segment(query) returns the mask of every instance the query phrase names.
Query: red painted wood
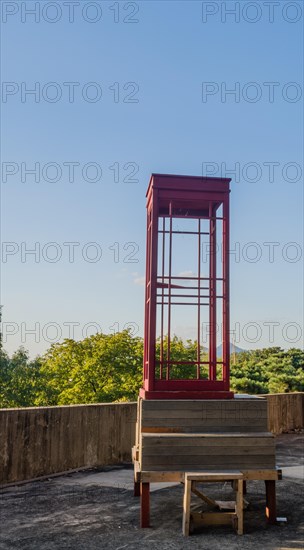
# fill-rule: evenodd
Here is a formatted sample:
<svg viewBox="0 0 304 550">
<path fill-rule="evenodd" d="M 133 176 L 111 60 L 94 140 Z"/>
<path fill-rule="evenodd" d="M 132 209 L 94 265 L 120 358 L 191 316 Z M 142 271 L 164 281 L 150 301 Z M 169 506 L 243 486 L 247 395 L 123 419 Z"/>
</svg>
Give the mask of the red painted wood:
<svg viewBox="0 0 304 550">
<path fill-rule="evenodd" d="M 139 393 L 140 397 L 144 399 L 155 400 L 174 400 L 178 399 L 185 400 L 208 399 L 230 399 L 234 397 L 234 393 L 231 391 L 195 391 L 191 390 L 179 391 L 149 391 L 142 388 Z"/>
<path fill-rule="evenodd" d="M 148 483 L 142 483 L 141 481 L 140 485 L 141 501 L 141 505 L 140 524 L 141 528 L 146 528 L 150 527 L 150 484 Z"/>
<path fill-rule="evenodd" d="M 229 360 L 230 356 L 229 319 L 229 189 L 230 179 L 157 174 L 152 174 L 147 192 L 147 228 L 144 357 L 144 390 L 141 395 L 149 399 L 161 395 L 168 399 L 180 392 L 196 393 L 197 398 L 215 398 L 208 396 L 215 394 L 219 398 L 229 398 L 234 396 L 229 390 Z M 188 361 L 195 374 L 196 379 L 178 380 L 172 377 L 175 364 L 171 356 L 172 322 L 171 315 L 172 307 L 182 309 L 189 301 L 197 310 L 197 352 L 195 361 Z M 183 253 L 175 246 L 173 222 L 176 218 L 197 220 L 197 230 L 192 233 L 198 242 L 196 263 L 198 267 L 198 275 L 188 279 L 173 271 L 174 257 Z M 201 375 L 201 369 L 205 364 L 201 359 L 201 308 L 208 308 L 210 329 L 209 350 L 209 379 Z M 208 277 L 203 271 L 201 255 L 201 235 L 206 240 L 206 229 L 202 230 L 202 220 L 209 220 L 210 267 Z M 222 328 L 223 374 L 217 381 L 217 366 L 216 347 L 220 343 L 217 338 L 217 322 Z M 222 266 L 222 273 L 217 273 L 217 261 L 218 236 L 222 238 L 223 247 Z M 156 327 L 160 325 L 160 358 L 156 358 Z M 222 299 L 222 318 L 217 318 L 218 302 Z M 217 296 L 217 281 L 222 281 L 224 291 Z M 223 225 L 222 237 L 217 228 L 217 222 Z M 167 337 L 167 350 L 164 354 L 164 343 Z M 219 215 L 218 210 L 222 204 L 223 212 Z M 177 289 L 185 288 L 183 294 Z"/>
<path fill-rule="evenodd" d="M 269 524 L 275 524 L 276 522 L 276 484 L 275 480 L 265 480 L 266 492 L 266 516 Z"/>
<path fill-rule="evenodd" d="M 185 379 L 180 380 L 156 380 L 154 386 L 155 390 L 162 391 L 166 390 L 177 391 L 197 391 L 203 388 L 209 391 L 226 391 L 230 389 L 224 381 L 202 380 L 195 379 L 191 380 Z"/>
</svg>

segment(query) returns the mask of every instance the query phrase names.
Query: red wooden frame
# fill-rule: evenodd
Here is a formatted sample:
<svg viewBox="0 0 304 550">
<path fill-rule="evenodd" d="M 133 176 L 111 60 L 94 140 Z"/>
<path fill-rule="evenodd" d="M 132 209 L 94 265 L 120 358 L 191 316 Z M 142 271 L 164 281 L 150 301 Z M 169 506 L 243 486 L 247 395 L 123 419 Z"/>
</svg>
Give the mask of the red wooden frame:
<svg viewBox="0 0 304 550">
<path fill-rule="evenodd" d="M 167 399 L 232 398 L 234 393 L 229 390 L 229 361 L 230 355 L 229 322 L 229 184 L 231 180 L 227 178 L 218 178 L 152 174 L 147 192 L 146 286 L 145 295 L 144 366 L 144 381 L 140 396 L 147 399 Z M 195 374 L 190 378 L 177 379 L 172 376 L 172 372 L 180 363 L 171 358 L 172 329 L 171 325 L 172 307 L 193 306 L 196 310 L 197 336 L 197 359 L 185 362 Z M 192 235 L 197 241 L 197 275 L 181 275 L 172 271 L 175 238 L 175 234 Z M 201 323 L 202 308 L 207 308 L 209 323 L 209 344 L 208 361 L 202 359 Z M 202 270 L 202 236 L 208 236 L 209 273 L 207 277 Z M 217 361 L 217 323 L 222 324 L 222 362 Z M 174 229 L 175 220 L 192 220 L 192 231 Z M 156 356 L 157 324 L 159 328 L 159 357 Z M 219 278 L 219 240 L 221 240 L 221 273 Z M 217 314 L 219 299 L 222 303 L 221 320 Z M 218 376 L 219 364 L 222 365 L 222 376 Z M 222 284 L 222 293 L 218 294 L 217 287 Z M 208 375 L 206 380 L 205 364 L 208 368 Z M 209 231 L 203 231 L 207 223 Z M 178 249 L 177 254 L 181 256 L 182 250 Z M 219 236 L 219 223 L 222 230 Z"/>
</svg>

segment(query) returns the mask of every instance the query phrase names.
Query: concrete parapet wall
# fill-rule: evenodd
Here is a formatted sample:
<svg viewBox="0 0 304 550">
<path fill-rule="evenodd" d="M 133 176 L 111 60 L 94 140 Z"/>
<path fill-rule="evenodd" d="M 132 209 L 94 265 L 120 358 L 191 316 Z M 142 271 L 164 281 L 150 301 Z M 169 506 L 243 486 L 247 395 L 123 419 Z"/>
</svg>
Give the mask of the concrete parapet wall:
<svg viewBox="0 0 304 550">
<path fill-rule="evenodd" d="M 0 409 L 0 483 L 3 484 L 25 480 L 75 469 L 116 464 L 131 460 L 131 448 L 134 443 L 136 415 L 136 403 L 80 405 L 56 407 L 13 409 Z"/>
<path fill-rule="evenodd" d="M 304 392 L 294 392 L 296 393 L 272 394 L 265 395 L 268 403 L 268 430 L 277 435 L 281 433 L 296 429 L 304 429 Z"/>
</svg>

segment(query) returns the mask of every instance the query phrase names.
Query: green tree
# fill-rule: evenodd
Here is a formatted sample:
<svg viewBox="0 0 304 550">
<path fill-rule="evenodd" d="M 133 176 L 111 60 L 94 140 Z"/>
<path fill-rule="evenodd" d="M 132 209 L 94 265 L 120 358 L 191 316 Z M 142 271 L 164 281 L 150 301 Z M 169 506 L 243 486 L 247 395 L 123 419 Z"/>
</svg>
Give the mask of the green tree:
<svg viewBox="0 0 304 550">
<path fill-rule="evenodd" d="M 239 353 L 237 356 L 236 364 L 231 367 L 231 383 L 232 389 L 238 392 L 251 393 L 283 393 L 293 391 L 304 391 L 304 352 L 299 349 L 284 350 L 278 347 L 272 347 Z"/>
<path fill-rule="evenodd" d="M 142 338 L 132 336 L 130 331 L 126 330 L 115 334 L 98 334 L 79 341 L 68 339 L 61 343 L 52 345 L 44 356 L 31 360 L 27 351 L 20 347 L 10 358 L 0 344 L 1 369 L 0 374 L 0 407 L 18 407 L 125 401 L 136 400 L 142 383 L 143 345 Z M 231 368 L 231 387 L 235 392 L 254 394 L 299 391 L 304 391 L 304 352 L 299 349 L 284 350 L 278 347 L 273 347 L 249 351 L 245 351 L 236 355 L 236 362 Z M 184 341 L 173 335 L 170 346 L 170 357 L 173 362 L 170 373 L 171 378 L 196 378 L 196 367 L 189 363 L 196 361 L 197 343 L 191 340 Z M 208 366 L 201 367 L 201 375 L 207 379 Z M 166 359 L 168 342 L 165 338 L 163 348 L 163 355 Z M 201 348 L 201 360 L 208 360 L 208 354 Z M 160 342 L 158 339 L 156 349 L 156 357 L 160 358 Z M 156 372 L 159 376 L 159 362 Z"/>
<path fill-rule="evenodd" d="M 170 368 L 170 378 L 175 379 L 195 379 L 197 375 L 196 366 L 190 363 L 197 361 L 197 341 L 189 339 L 185 342 L 174 334 L 170 341 L 170 360 L 172 364 Z M 159 362 L 161 355 L 161 345 L 160 338 L 158 338 L 156 344 L 156 373 L 159 378 L 160 376 L 160 371 Z M 166 336 L 163 340 L 163 358 L 164 364 L 162 376 L 164 379 L 166 376 L 166 362 L 168 347 L 168 337 Z M 201 378 L 208 378 L 208 370 L 206 366 L 201 366 Z M 201 361 L 206 361 L 208 357 L 203 347 L 201 345 Z"/>
<path fill-rule="evenodd" d="M 142 382 L 143 347 L 142 338 L 132 337 L 130 331 L 125 330 L 115 334 L 98 334 L 87 338 L 82 341 L 66 340 L 62 343 L 53 345 L 42 360 L 42 371 L 46 384 L 45 389 L 40 398 L 41 404 L 64 404 L 127 401 L 136 399 Z"/>
<path fill-rule="evenodd" d="M 43 387 L 43 382 L 41 374 L 41 363 L 39 358 L 32 360 L 29 359 L 29 353 L 22 347 L 15 352 L 10 359 L 3 349 L 0 350 L 1 364 L 0 381 L 1 379 L 0 392 L 0 407 L 26 407 L 36 405 Z"/>
</svg>

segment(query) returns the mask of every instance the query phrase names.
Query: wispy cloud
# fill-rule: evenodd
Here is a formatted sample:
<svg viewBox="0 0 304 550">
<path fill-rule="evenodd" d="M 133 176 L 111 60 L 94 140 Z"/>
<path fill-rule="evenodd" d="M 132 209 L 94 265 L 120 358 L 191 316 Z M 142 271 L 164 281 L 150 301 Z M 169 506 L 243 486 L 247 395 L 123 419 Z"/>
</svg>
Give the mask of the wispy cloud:
<svg viewBox="0 0 304 550">
<path fill-rule="evenodd" d="M 134 284 L 138 285 L 139 286 L 144 286 L 145 284 L 145 278 L 144 276 L 140 276 L 138 272 L 132 272 L 133 280 Z"/>
</svg>

